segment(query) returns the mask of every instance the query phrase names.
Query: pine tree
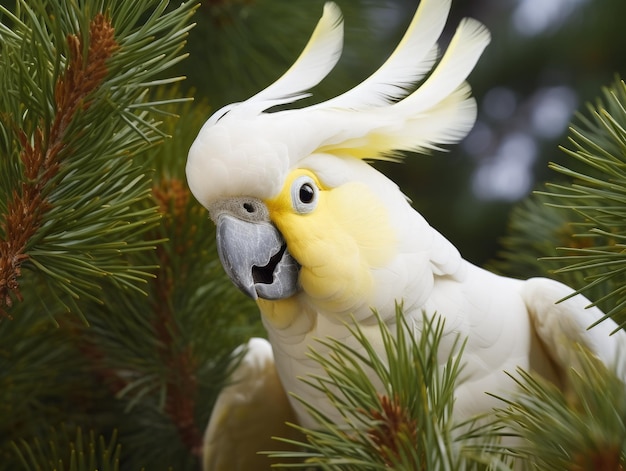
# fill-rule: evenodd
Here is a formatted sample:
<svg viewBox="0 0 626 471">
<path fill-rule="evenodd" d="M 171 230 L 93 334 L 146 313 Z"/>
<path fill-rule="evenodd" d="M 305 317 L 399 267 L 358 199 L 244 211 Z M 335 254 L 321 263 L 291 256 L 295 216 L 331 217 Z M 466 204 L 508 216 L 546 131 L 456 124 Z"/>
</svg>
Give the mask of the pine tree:
<svg viewBox="0 0 626 471">
<path fill-rule="evenodd" d="M 18 1 L 14 10 L 0 9 L 0 81 L 0 315 L 0 469 L 138 469 L 197 468 L 202 432 L 215 397 L 228 374 L 231 350 L 259 328 L 254 306 L 243 304 L 223 275 L 215 254 L 213 228 L 205 213 L 194 203 L 184 181 L 184 164 L 187 148 L 209 112 L 206 104 L 190 102 L 176 85 L 181 79 L 166 72 L 187 56 L 182 52 L 196 6 L 192 2 L 170 8 L 165 0 L 50 2 Z"/>
</svg>

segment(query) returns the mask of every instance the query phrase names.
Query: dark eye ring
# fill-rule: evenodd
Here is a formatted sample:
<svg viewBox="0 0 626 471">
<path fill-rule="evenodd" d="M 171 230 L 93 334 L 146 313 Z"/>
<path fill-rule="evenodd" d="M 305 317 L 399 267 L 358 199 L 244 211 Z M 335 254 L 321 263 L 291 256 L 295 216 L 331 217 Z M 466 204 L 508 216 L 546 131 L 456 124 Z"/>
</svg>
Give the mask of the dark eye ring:
<svg viewBox="0 0 626 471">
<path fill-rule="evenodd" d="M 303 214 L 309 213 L 315 209 L 317 205 L 318 195 L 319 190 L 316 184 L 312 178 L 306 175 L 304 175 L 295 179 L 291 186 L 292 205 L 296 212 Z"/>
</svg>

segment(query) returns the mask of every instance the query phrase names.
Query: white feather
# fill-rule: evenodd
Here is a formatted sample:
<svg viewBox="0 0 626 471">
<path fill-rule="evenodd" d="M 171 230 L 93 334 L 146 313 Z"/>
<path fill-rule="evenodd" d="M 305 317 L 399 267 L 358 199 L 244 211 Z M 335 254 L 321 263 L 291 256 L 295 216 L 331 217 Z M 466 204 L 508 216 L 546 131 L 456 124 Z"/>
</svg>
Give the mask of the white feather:
<svg viewBox="0 0 626 471">
<path fill-rule="evenodd" d="M 582 345 L 595 355 L 606 365 L 615 366 L 619 359 L 619 352 L 626 352 L 626 333 L 622 330 L 610 319 L 599 322 L 604 318 L 604 314 L 598 307 L 589 307 L 591 301 L 579 294 L 575 296 L 570 288 L 554 280 L 543 278 L 532 278 L 525 281 L 522 294 L 528 307 L 530 318 L 534 328 L 552 358 L 563 367 L 575 365 L 575 345 Z"/>
<path fill-rule="evenodd" d="M 442 100 L 457 89 L 465 80 L 476 64 L 483 51 L 490 41 L 489 31 L 478 21 L 466 17 L 459 25 L 441 61 L 431 75 L 416 91 L 394 106 L 400 109 L 410 109 L 414 113 L 426 110 Z"/>
<path fill-rule="evenodd" d="M 329 2 L 324 4 L 323 14 L 306 46 L 296 61 L 282 76 L 269 86 L 244 102 L 247 108 L 252 106 L 258 113 L 274 106 L 295 101 L 310 96 L 306 92 L 324 79 L 337 63 L 341 54 L 343 45 L 343 23 L 341 11 L 335 3 Z"/>
<path fill-rule="evenodd" d="M 268 469 L 272 461 L 258 452 L 290 448 L 272 439 L 273 436 L 296 439 L 294 429 L 288 426 L 285 422 L 293 422 L 295 418 L 286 394 L 275 370 L 272 348 L 267 340 L 259 338 L 251 338 L 248 343 L 246 353 L 233 372 L 228 385 L 220 393 L 215 403 L 203 440 L 203 470 L 209 471 L 259 470 Z M 241 352 L 242 347 L 236 351 Z"/>
<path fill-rule="evenodd" d="M 422 78 L 431 70 L 437 58 L 438 50 L 436 42 L 444 27 L 450 8 L 450 0 L 422 0 L 403 38 L 387 61 L 372 75 L 356 87 L 336 97 L 321 104 L 325 108 L 335 107 L 361 109 L 370 106 L 378 106 L 387 104 L 406 95 L 409 88 Z"/>
</svg>

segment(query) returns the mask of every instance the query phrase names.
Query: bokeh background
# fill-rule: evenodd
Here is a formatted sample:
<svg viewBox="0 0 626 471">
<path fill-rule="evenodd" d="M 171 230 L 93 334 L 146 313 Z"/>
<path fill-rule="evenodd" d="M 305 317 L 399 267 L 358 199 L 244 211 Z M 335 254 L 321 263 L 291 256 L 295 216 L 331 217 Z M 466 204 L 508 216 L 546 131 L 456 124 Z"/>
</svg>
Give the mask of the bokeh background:
<svg viewBox="0 0 626 471">
<path fill-rule="evenodd" d="M 460 145 L 450 147 L 449 152 L 428 156 L 408 154 L 403 164 L 381 163 L 375 164 L 396 182 L 430 223 L 454 243 L 469 260 L 481 265 L 498 256 L 498 240 L 505 234 L 511 207 L 547 181 L 558 177 L 546 165 L 551 161 L 561 162 L 565 155 L 558 147 L 567 143 L 567 129 L 577 110 L 581 110 L 619 75 L 624 73 L 626 61 L 626 34 L 623 29 L 626 7 L 625 0 L 455 0 L 443 42 L 449 39 L 460 19 L 469 16 L 482 21 L 492 32 L 492 42 L 469 79 L 479 106 L 479 116 L 474 130 Z M 213 110 L 231 102 L 246 99 L 279 77 L 299 54 L 321 14 L 324 0 L 204 0 L 196 16 L 197 27 L 191 32 L 188 49 L 192 57 L 181 64 L 180 72 L 189 77 L 184 84 L 196 100 L 206 100 Z M 336 0 L 343 10 L 346 31 L 344 53 L 337 67 L 314 92 L 313 100 L 321 100 L 349 88 L 363 79 L 383 62 L 401 38 L 418 4 L 417 0 Z"/>
</svg>

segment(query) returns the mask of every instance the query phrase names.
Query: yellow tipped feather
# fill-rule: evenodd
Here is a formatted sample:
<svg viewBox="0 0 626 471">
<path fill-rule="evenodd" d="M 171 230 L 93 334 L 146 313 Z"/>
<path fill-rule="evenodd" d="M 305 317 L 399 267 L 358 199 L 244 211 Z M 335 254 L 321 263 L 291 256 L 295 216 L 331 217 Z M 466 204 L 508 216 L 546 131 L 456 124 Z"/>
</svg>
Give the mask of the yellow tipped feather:
<svg viewBox="0 0 626 471">
<path fill-rule="evenodd" d="M 413 19 L 401 41 L 392 54 L 376 72 L 356 87 L 318 106 L 326 108 L 334 107 L 360 109 L 372 106 L 380 106 L 405 96 L 413 85 L 424 77 L 432 68 L 437 58 L 438 50 L 436 42 L 444 27 L 450 8 L 450 0 L 422 0 L 419 5 Z"/>
<path fill-rule="evenodd" d="M 348 110 L 327 109 L 326 122 L 338 129 L 342 129 L 341 135 L 334 134 L 318 148 L 319 152 L 369 159 L 388 159 L 397 155 L 399 151 L 412 151 L 423 152 L 429 150 L 440 149 L 440 145 L 458 142 L 469 132 L 475 121 L 476 115 L 475 101 L 470 96 L 470 89 L 465 81 L 490 40 L 490 32 L 480 23 L 471 19 L 465 19 L 460 24 L 442 59 L 427 80 L 413 93 L 396 103 L 382 107 L 361 109 L 356 112 Z M 350 121 L 350 126 L 341 128 L 340 123 Z"/>
<path fill-rule="evenodd" d="M 461 22 L 440 62 L 429 78 L 414 92 L 395 106 L 400 109 L 409 108 L 415 112 L 420 112 L 429 108 L 444 99 L 458 88 L 465 80 L 476 64 L 482 53 L 490 41 L 489 31 L 478 21 L 466 18 Z"/>
<path fill-rule="evenodd" d="M 305 92 L 319 83 L 333 69 L 340 57 L 343 45 L 343 23 L 341 11 L 335 3 L 329 1 L 324 5 L 323 14 L 306 46 L 292 66 L 278 79 L 272 84 L 246 101 L 246 105 L 256 105 L 262 107 L 257 111 L 262 111 L 268 108 L 279 104 L 292 102 L 309 96 Z"/>
</svg>

